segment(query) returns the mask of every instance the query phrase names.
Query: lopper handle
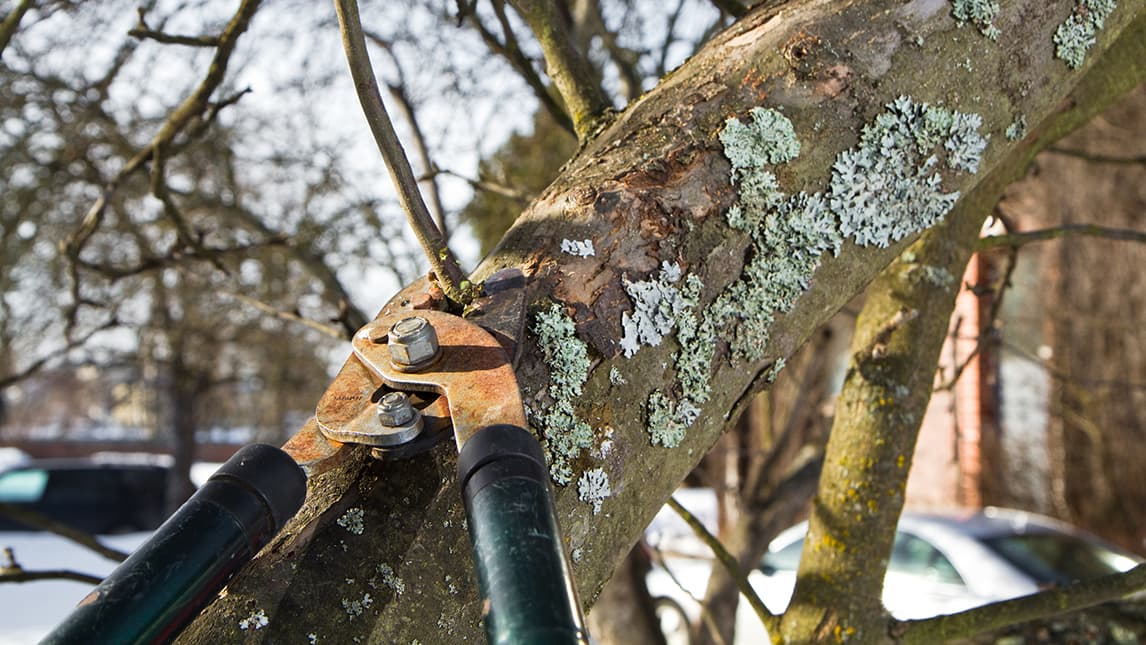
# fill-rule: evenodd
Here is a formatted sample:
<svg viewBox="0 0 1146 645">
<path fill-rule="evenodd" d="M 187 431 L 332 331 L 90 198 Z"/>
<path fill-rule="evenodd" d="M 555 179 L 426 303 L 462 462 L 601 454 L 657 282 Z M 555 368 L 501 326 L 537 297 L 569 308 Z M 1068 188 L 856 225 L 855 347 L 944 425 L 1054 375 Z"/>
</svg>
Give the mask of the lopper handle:
<svg viewBox="0 0 1146 645">
<path fill-rule="evenodd" d="M 459 483 L 462 488 L 480 589 L 487 608 L 484 619 L 488 642 L 492 645 L 546 645 L 585 644 L 589 642 L 558 525 L 543 454 L 535 438 L 525 429 L 510 425 L 498 425 L 482 429 L 463 445 L 458 462 Z"/>
<path fill-rule="evenodd" d="M 239 450 L 133 554 L 92 591 L 66 619 L 41 641 L 41 645 L 70 645 L 80 643 L 140 644 L 169 642 L 218 593 L 231 575 L 265 545 L 300 508 L 306 493 L 306 476 L 289 455 L 274 446 L 253 443 Z"/>
</svg>

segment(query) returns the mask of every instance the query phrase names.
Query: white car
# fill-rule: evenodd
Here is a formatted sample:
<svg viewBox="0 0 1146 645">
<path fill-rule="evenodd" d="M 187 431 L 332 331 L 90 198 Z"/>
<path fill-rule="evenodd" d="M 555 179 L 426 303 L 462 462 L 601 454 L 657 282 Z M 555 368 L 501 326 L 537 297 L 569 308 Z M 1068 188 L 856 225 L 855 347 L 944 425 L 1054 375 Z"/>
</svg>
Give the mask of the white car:
<svg viewBox="0 0 1146 645">
<path fill-rule="evenodd" d="M 1036 514 L 989 507 L 983 511 L 942 514 L 904 513 L 900 521 L 884 585 L 883 604 L 898 619 L 915 619 L 956 612 L 984 604 L 1033 593 L 1045 587 L 1127 570 L 1142 560 L 1066 524 Z M 701 618 L 697 599 L 703 597 L 712 563 L 711 555 L 697 539 L 688 537 L 665 513 L 674 513 L 666 507 L 646 532 L 647 543 L 662 554 L 662 566 L 655 566 L 645 580 L 657 604 L 663 628 L 671 645 L 688 644 L 688 628 Z M 748 575 L 750 583 L 770 611 L 781 614 L 786 608 L 792 593 L 807 523 L 801 523 L 781 533 L 771 544 L 760 565 Z M 736 643 L 768 643 L 766 632 L 744 601 L 737 610 Z M 704 493 L 689 492 L 695 504 L 704 509 Z"/>
</svg>

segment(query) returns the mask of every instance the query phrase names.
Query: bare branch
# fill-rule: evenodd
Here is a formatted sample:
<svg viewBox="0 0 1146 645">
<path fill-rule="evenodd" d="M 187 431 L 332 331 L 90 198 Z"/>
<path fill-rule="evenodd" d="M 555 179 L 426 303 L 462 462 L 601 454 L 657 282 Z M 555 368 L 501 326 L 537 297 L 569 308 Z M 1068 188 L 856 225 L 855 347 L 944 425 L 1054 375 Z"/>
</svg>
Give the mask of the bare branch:
<svg viewBox="0 0 1146 645">
<path fill-rule="evenodd" d="M 356 0 L 336 0 L 336 9 L 342 34 L 344 49 L 361 106 L 396 188 L 409 224 L 423 249 L 447 297 L 458 303 L 467 303 L 473 295 L 462 288 L 465 277 L 441 233 L 435 225 L 418 190 L 417 182 L 383 103 L 369 58 Z"/>
<path fill-rule="evenodd" d="M 425 181 L 433 217 L 442 236 L 448 240 L 450 235 L 446 220 L 446 216 L 437 183 L 436 176 L 433 172 L 434 165 L 429 148 L 412 103 L 406 90 L 405 76 L 402 67 L 389 42 L 377 35 L 366 31 L 366 37 L 380 47 L 389 55 L 397 73 L 398 79 L 396 83 L 387 83 L 387 89 L 410 128 L 416 150 L 421 160 L 424 174 L 417 178 L 419 182 Z"/>
<path fill-rule="evenodd" d="M 985 343 L 989 340 L 997 340 L 998 336 L 995 329 L 995 324 L 1000 314 L 1005 293 L 1010 285 L 1015 270 L 1017 266 L 1017 248 L 1012 247 L 1008 255 L 1008 264 L 1003 276 L 998 285 L 992 289 L 993 293 L 991 307 L 986 320 L 979 325 L 980 331 L 976 338 L 976 344 L 970 353 L 960 364 L 956 366 L 950 380 L 936 387 L 935 391 L 945 391 L 953 389 L 966 369 L 980 353 Z M 957 332 L 957 328 L 952 331 L 953 337 Z"/>
<path fill-rule="evenodd" d="M 892 621 L 888 632 L 895 641 L 903 643 L 936 643 L 965 638 L 1008 625 L 1057 615 L 1120 599 L 1136 591 L 1146 588 L 1146 564 L 1141 564 L 1126 572 L 1114 574 L 1009 600 L 989 604 L 954 614 L 913 621 Z"/>
<path fill-rule="evenodd" d="M 1074 235 L 1082 235 L 1120 241 L 1127 241 L 1139 243 L 1146 243 L 1146 231 L 1138 231 L 1130 229 L 1119 229 L 1087 224 L 1071 224 L 1040 230 L 992 236 L 981 238 L 977 244 L 976 250 L 982 251 L 1005 246 L 1017 247 L 1032 243 L 1058 239 Z"/>
<path fill-rule="evenodd" d="M 89 209 L 78 228 L 65 243 L 64 248 L 68 255 L 75 258 L 102 223 L 109 201 L 124 179 L 137 171 L 153 157 L 154 149 L 170 144 L 194 118 L 209 108 L 209 100 L 222 81 L 239 37 L 245 32 L 251 19 L 259 7 L 260 0 L 243 0 L 237 11 L 219 37 L 219 45 L 205 77 L 191 94 L 172 112 L 149 144 L 128 161 L 124 166 L 104 187 L 100 196 Z"/>
<path fill-rule="evenodd" d="M 780 618 L 774 614 L 765 606 L 740 569 L 735 557 L 725 549 L 716 537 L 711 534 L 697 518 L 674 499 L 670 498 L 668 504 L 690 527 L 700 540 L 704 542 L 713 552 L 728 574 L 735 582 L 739 590 L 747 600 L 757 617 L 770 633 L 779 633 Z"/>
<path fill-rule="evenodd" d="M 102 325 L 90 331 L 80 338 L 70 340 L 63 346 L 46 354 L 21 370 L 5 376 L 0 376 L 0 391 L 10 386 L 33 375 L 53 360 L 84 344 L 96 334 L 116 326 L 120 323 L 113 318 Z M 4 512 L 1 507 L 0 512 Z"/>
<path fill-rule="evenodd" d="M 524 203 L 526 203 L 531 199 L 530 195 L 522 191 L 506 185 L 484 179 L 474 179 L 455 172 L 451 170 L 435 167 L 430 175 L 445 174 L 463 180 L 475 189 L 493 193 Z"/>
<path fill-rule="evenodd" d="M 1141 155 L 1129 157 L 1118 157 L 1100 154 L 1094 154 L 1075 149 L 1056 146 L 1052 146 L 1046 150 L 1054 153 L 1077 158 L 1086 161 L 1094 163 L 1117 164 L 1125 164 L 1129 165 L 1146 164 L 1146 155 Z"/>
<path fill-rule="evenodd" d="M 535 35 L 542 49 L 547 65 L 547 71 L 565 102 L 579 141 L 585 142 L 592 132 L 596 121 L 610 106 L 588 60 L 576 48 L 554 3 L 547 0 L 510 0 L 511 5 L 520 13 Z"/>
<path fill-rule="evenodd" d="M 23 523 L 60 536 L 69 540 L 115 562 L 121 562 L 127 559 L 128 554 L 103 544 L 90 534 L 78 530 L 37 513 L 24 509 L 12 504 L 0 502 L 0 514 L 6 515 Z"/>
<path fill-rule="evenodd" d="M 572 134 L 576 134 L 572 121 L 568 114 L 551 93 L 521 49 L 504 8 L 504 1 L 495 0 L 492 4 L 505 39 L 504 43 L 488 30 L 476 14 L 471 14 L 471 21 L 488 48 L 494 53 L 504 58 L 533 91 L 538 100 L 558 125 Z"/>
<path fill-rule="evenodd" d="M 7 583 L 18 583 L 48 580 L 68 580 L 95 585 L 101 583 L 104 578 L 70 570 L 50 570 L 28 571 L 20 568 L 19 570 L 0 570 L 0 584 Z"/>
<path fill-rule="evenodd" d="M 218 47 L 220 43 L 220 38 L 216 36 L 189 36 L 168 34 L 159 30 L 154 30 L 146 23 L 146 9 L 141 6 L 138 10 L 138 24 L 128 31 L 128 35 L 140 40 L 149 39 L 165 44 L 172 44 L 199 47 Z"/>
<path fill-rule="evenodd" d="M 338 328 L 309 319 L 297 314 L 280 310 L 267 303 L 255 298 L 227 289 L 218 289 L 217 293 L 237 300 L 262 312 L 288 322 L 301 324 L 333 338 L 343 341 L 349 340 L 353 335 L 353 329 L 349 334 L 345 333 Z"/>
<path fill-rule="evenodd" d="M 218 267 L 222 259 L 229 256 L 243 257 L 256 250 L 287 246 L 287 238 L 281 235 L 265 241 L 226 247 L 214 247 L 199 244 L 187 251 L 175 246 L 162 256 L 147 257 L 135 265 L 127 266 L 116 266 L 91 262 L 80 259 L 76 261 L 82 268 L 95 272 L 108 279 L 113 281 L 179 265 L 188 260 L 195 260 L 209 262 Z"/>
<path fill-rule="evenodd" d="M 1 55 L 13 36 L 17 32 L 20 23 L 25 14 L 31 9 L 34 4 L 34 0 L 22 0 L 0 23 L 0 55 Z"/>
</svg>

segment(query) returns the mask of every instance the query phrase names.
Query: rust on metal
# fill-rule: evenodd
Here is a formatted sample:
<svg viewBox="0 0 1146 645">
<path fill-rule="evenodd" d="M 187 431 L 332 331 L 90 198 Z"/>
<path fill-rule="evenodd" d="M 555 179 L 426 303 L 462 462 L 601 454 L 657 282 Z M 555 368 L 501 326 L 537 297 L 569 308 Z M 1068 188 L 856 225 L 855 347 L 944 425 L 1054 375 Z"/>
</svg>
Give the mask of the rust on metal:
<svg viewBox="0 0 1146 645">
<path fill-rule="evenodd" d="M 374 456 L 414 454 L 435 444 L 452 429 L 459 448 L 476 430 L 501 422 L 526 427 L 524 409 L 512 365 L 524 326 L 524 277 L 519 269 L 505 269 L 494 274 L 486 282 L 486 293 L 476 301 L 469 320 L 440 311 L 445 302 L 440 290 L 425 276 L 398 292 L 383 308 L 377 317 L 354 335 L 354 354 L 348 359 L 318 403 L 314 420 L 283 447 L 305 467 L 314 467 L 335 455 L 344 443 L 361 444 L 374 447 Z M 390 326 L 415 312 L 430 321 L 437 333 L 441 354 L 431 365 L 416 373 L 403 373 L 393 366 L 386 343 Z M 421 437 L 402 450 L 386 449 L 374 403 L 388 391 L 423 392 L 414 398 L 426 424 Z"/>
<path fill-rule="evenodd" d="M 458 449 L 478 430 L 501 422 L 526 427 L 524 407 L 509 355 L 495 337 L 479 325 L 454 315 L 436 311 L 419 312 L 437 331 L 441 354 L 438 360 L 426 370 L 416 373 L 401 372 L 392 365 L 387 346 L 376 341 L 379 329 L 387 329 L 406 315 L 403 311 L 382 316 L 361 328 L 352 341 L 354 353 L 386 386 L 407 391 L 436 392 L 446 399 Z"/>
</svg>

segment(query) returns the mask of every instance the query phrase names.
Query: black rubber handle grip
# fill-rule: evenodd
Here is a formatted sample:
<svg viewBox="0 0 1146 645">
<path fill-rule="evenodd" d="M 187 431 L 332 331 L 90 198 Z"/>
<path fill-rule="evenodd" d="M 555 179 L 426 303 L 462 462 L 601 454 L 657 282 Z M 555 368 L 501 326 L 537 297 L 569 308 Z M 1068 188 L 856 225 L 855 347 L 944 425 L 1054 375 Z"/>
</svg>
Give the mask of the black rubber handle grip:
<svg viewBox="0 0 1146 645">
<path fill-rule="evenodd" d="M 489 608 L 484 618 L 488 643 L 500 645 L 559 645 L 588 643 L 588 637 L 557 522 L 543 454 L 535 438 L 525 429 L 509 425 L 498 425 L 480 430 L 462 447 L 458 463 L 458 475 L 463 494 L 481 593 Z"/>
</svg>

